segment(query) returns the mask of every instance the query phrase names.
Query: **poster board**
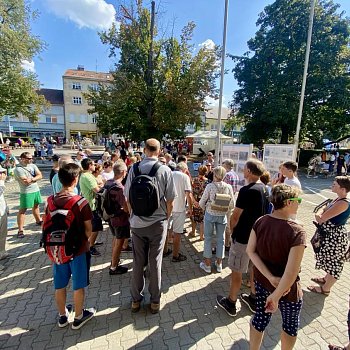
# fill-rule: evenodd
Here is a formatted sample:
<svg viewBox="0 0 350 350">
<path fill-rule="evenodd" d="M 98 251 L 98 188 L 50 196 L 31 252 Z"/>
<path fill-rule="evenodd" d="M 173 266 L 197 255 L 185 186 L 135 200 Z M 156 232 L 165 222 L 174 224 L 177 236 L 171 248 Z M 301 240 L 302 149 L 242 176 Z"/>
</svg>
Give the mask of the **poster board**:
<svg viewBox="0 0 350 350">
<path fill-rule="evenodd" d="M 221 161 L 228 159 L 232 159 L 234 162 L 234 166 L 233 170 L 236 172 L 240 179 L 239 184 L 240 186 L 244 186 L 245 183 L 243 171 L 246 161 L 252 156 L 253 148 L 253 144 L 223 144 L 221 154 Z"/>
<path fill-rule="evenodd" d="M 292 144 L 265 144 L 264 146 L 263 161 L 264 165 L 271 175 L 278 173 L 280 164 L 286 161 L 295 161 L 297 154 L 296 146 Z"/>
</svg>

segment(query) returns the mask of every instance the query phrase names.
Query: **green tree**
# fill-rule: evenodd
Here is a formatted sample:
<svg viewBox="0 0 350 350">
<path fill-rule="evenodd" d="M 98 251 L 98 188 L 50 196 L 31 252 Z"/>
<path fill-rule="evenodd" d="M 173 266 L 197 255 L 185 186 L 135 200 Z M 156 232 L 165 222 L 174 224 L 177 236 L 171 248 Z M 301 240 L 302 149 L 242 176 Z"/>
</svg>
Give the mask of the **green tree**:
<svg viewBox="0 0 350 350">
<path fill-rule="evenodd" d="M 47 104 L 43 96 L 39 96 L 36 91 L 39 87 L 39 83 L 35 74 L 31 72 L 24 70 L 22 66 L 24 60 L 31 61 L 34 55 L 40 52 L 43 47 L 43 43 L 36 37 L 30 33 L 30 19 L 37 14 L 32 12 L 28 4 L 22 0 L 1 0 L 0 3 L 0 109 L 0 119 L 5 115 L 14 116 L 21 113 L 27 117 L 33 122 L 37 121 L 37 116 Z"/>
<path fill-rule="evenodd" d="M 277 0 L 261 13 L 257 22 L 258 30 L 254 38 L 248 41 L 249 51 L 242 57 L 232 57 L 236 62 L 234 75 L 238 82 L 239 89 L 234 93 L 232 107 L 235 111 L 232 122 L 243 122 L 246 129 L 243 135 L 245 141 L 260 143 L 273 139 L 287 144 L 295 134 L 301 89 L 310 7 L 310 0 Z M 350 103 L 350 79 L 349 75 L 350 61 L 349 41 L 350 37 L 350 23 L 343 13 L 339 13 L 339 6 L 330 1 L 321 0 L 316 4 L 308 75 L 301 129 L 301 140 L 310 140 L 320 146 L 323 138 L 336 138 L 349 131 L 350 113 L 349 109 Z"/>
<path fill-rule="evenodd" d="M 101 86 L 99 91 L 91 91 L 87 94 L 92 106 L 90 113 L 97 113 L 97 124 L 102 133 L 106 134 L 117 133 L 130 136 L 135 139 L 145 139 L 149 137 L 161 137 L 166 134 L 175 137 L 180 134 L 188 123 L 200 123 L 199 112 L 204 110 L 206 96 L 213 96 L 216 92 L 216 86 L 218 50 L 202 47 L 193 55 L 194 47 L 190 44 L 195 26 L 192 22 L 183 28 L 180 39 L 159 37 L 157 29 L 152 20 L 152 12 L 144 8 L 141 0 L 137 0 L 130 8 L 121 7 L 118 17 L 120 27 L 114 26 L 108 31 L 100 34 L 102 42 L 110 46 L 110 57 L 118 59 L 113 72 L 114 82 L 109 86 Z"/>
</svg>

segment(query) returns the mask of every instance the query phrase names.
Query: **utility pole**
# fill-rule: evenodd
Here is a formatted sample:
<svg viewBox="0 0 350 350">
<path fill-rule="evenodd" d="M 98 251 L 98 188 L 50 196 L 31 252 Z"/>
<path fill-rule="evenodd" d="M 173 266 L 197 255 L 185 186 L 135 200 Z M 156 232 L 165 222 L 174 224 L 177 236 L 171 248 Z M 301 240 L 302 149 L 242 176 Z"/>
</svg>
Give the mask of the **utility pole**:
<svg viewBox="0 0 350 350">
<path fill-rule="evenodd" d="M 304 100 L 306 84 L 308 69 L 310 52 L 312 35 L 315 6 L 316 0 L 311 0 L 311 6 L 309 20 L 308 34 L 307 41 L 305 58 L 304 65 L 304 69 L 301 93 L 298 116 L 296 132 L 294 142 L 296 147 L 296 151 L 298 150 L 299 144 L 299 137 L 300 133 L 301 121 L 303 109 Z"/>
<path fill-rule="evenodd" d="M 216 166 L 220 164 L 221 148 L 221 120 L 222 106 L 223 92 L 223 88 L 225 69 L 226 44 L 227 29 L 228 9 L 228 0 L 225 0 L 225 8 L 224 21 L 223 38 L 221 58 L 221 66 L 220 87 L 219 102 L 218 119 L 217 140 L 215 156 L 215 164 Z"/>
<path fill-rule="evenodd" d="M 146 79 L 147 81 L 147 88 L 148 92 L 147 101 L 147 117 L 150 123 L 150 130 L 154 129 L 151 127 L 153 111 L 153 68 L 154 70 L 153 61 L 153 47 L 154 33 L 155 11 L 155 1 L 151 1 L 151 12 L 150 35 L 150 44 L 148 58 L 148 63 Z"/>
</svg>

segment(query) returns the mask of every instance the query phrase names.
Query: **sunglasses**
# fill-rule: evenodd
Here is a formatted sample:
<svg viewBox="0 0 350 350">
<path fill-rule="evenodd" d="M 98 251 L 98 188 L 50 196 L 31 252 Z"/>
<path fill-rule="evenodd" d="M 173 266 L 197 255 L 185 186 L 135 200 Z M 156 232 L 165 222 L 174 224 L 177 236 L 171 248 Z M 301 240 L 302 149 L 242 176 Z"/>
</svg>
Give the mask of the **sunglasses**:
<svg viewBox="0 0 350 350">
<path fill-rule="evenodd" d="M 301 205 L 302 199 L 303 198 L 296 197 L 294 198 L 288 198 L 287 200 L 293 201 L 297 201 L 299 205 L 300 203 Z"/>
</svg>

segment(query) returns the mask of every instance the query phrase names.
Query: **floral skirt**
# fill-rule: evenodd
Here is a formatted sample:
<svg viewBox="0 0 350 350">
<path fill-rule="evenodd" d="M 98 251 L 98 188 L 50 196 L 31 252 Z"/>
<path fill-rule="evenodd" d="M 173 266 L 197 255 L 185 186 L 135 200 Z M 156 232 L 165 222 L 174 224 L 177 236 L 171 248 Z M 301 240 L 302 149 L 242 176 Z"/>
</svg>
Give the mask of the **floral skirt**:
<svg viewBox="0 0 350 350">
<path fill-rule="evenodd" d="M 191 217 L 194 222 L 198 223 L 202 223 L 204 219 L 204 212 L 201 208 L 193 207 L 192 210 L 192 217 Z"/>
<path fill-rule="evenodd" d="M 319 252 L 315 254 L 316 258 L 316 269 L 321 269 L 333 276 L 334 278 L 339 279 L 344 266 L 345 260 L 345 254 L 347 250 L 348 246 L 348 239 L 347 232 L 344 226 L 336 226 L 330 222 L 326 222 L 326 223 L 322 225 L 324 230 L 328 233 L 325 236 L 321 246 Z"/>
</svg>

